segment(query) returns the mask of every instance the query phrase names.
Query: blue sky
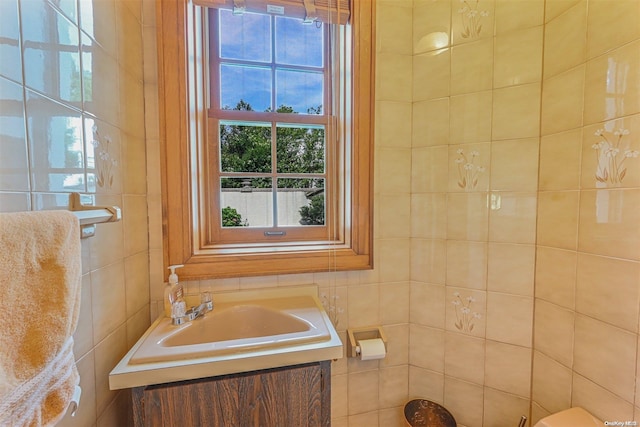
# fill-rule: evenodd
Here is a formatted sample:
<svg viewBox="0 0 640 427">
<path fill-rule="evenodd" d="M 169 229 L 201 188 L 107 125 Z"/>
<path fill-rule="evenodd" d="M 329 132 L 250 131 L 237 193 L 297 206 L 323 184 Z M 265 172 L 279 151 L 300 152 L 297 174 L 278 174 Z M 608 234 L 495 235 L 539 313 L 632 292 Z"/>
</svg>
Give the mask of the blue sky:
<svg viewBox="0 0 640 427">
<path fill-rule="evenodd" d="M 323 65 L 323 29 L 313 24 L 302 24 L 301 20 L 279 17 L 274 20 L 271 16 L 249 13 L 234 17 L 230 11 L 220 10 L 220 51 L 223 59 L 250 61 L 256 61 L 251 66 L 229 63 L 221 65 L 222 106 L 234 107 L 240 99 L 245 99 L 256 111 L 263 111 L 270 107 L 272 84 L 270 64 L 273 58 L 278 66 L 275 77 L 276 95 L 276 108 L 281 105 L 292 106 L 296 112 L 305 113 L 309 107 L 316 107 L 322 104 L 323 76 L 321 69 Z M 293 69 L 294 66 L 320 67 L 319 71 Z M 272 31 L 275 31 L 275 49 L 272 45 Z"/>
</svg>

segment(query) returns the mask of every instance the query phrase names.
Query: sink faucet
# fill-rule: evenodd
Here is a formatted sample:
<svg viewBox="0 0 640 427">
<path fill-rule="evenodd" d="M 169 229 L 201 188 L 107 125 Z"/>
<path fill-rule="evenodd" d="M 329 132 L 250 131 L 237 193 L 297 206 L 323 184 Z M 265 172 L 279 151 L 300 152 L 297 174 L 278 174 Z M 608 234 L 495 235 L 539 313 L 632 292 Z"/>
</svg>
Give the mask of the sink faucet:
<svg viewBox="0 0 640 427">
<path fill-rule="evenodd" d="M 197 306 L 193 306 L 182 315 L 176 316 L 172 316 L 172 320 L 171 322 L 173 326 L 181 325 L 187 322 L 190 322 L 198 318 L 204 316 L 208 312 L 213 311 L 213 303 L 210 292 L 203 292 L 201 295 L 201 304 Z M 180 304 L 180 302 L 175 302 L 172 304 Z"/>
</svg>

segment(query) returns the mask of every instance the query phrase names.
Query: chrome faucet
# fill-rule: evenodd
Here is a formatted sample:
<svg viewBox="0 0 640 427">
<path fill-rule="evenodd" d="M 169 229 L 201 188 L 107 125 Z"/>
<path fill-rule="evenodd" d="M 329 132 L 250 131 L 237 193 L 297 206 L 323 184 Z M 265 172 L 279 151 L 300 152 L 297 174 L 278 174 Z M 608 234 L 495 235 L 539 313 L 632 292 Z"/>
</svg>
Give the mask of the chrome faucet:
<svg viewBox="0 0 640 427">
<path fill-rule="evenodd" d="M 202 292 L 201 295 L 201 304 L 197 306 L 194 306 L 187 310 L 182 316 L 178 316 L 172 317 L 171 323 L 175 326 L 190 322 L 198 318 L 204 316 L 208 312 L 213 311 L 213 303 L 210 292 Z M 181 303 L 176 301 L 172 304 L 179 304 Z"/>
</svg>

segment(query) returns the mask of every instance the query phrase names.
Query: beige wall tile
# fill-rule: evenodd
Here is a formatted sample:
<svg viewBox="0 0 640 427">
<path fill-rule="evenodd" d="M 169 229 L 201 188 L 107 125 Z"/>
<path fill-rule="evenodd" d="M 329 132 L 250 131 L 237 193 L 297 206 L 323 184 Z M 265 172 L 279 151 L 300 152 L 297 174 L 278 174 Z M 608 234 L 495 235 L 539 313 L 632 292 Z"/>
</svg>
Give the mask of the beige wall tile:
<svg viewBox="0 0 640 427">
<path fill-rule="evenodd" d="M 636 261 L 630 261 L 587 254 L 579 253 L 577 265 L 576 311 L 602 321 L 635 333 L 638 331 L 638 309 L 640 302 L 640 264 Z"/>
<path fill-rule="evenodd" d="M 380 369 L 379 390 L 378 394 L 379 398 L 378 408 L 391 408 L 403 405 L 408 393 L 408 375 L 409 369 L 407 365 L 399 366 Z"/>
<path fill-rule="evenodd" d="M 446 274 L 446 245 L 444 240 L 432 239 L 411 239 L 411 280 L 444 285 Z"/>
<path fill-rule="evenodd" d="M 379 421 L 379 425 L 389 425 L 387 426 L 396 425 L 402 425 L 404 422 L 404 414 L 403 407 L 405 402 L 403 400 L 402 405 L 386 409 L 381 409 L 378 413 Z"/>
<path fill-rule="evenodd" d="M 496 141 L 491 144 L 491 190 L 512 191 L 533 191 L 537 190 L 538 182 L 538 164 L 539 142 L 538 138 L 521 139 L 504 141 Z"/>
<path fill-rule="evenodd" d="M 147 305 L 140 310 L 132 316 L 128 318 L 126 323 L 128 348 L 132 348 L 138 340 L 146 331 L 150 325 L 151 321 L 149 306 Z"/>
<path fill-rule="evenodd" d="M 479 242 L 447 240 L 447 274 L 446 285 L 474 289 L 486 289 L 487 275 L 487 264 L 488 252 L 487 243 L 483 242 Z"/>
<path fill-rule="evenodd" d="M 418 238 L 429 238 L 444 239 L 446 236 L 446 224 L 447 220 L 446 215 L 447 210 L 446 201 L 446 193 L 425 193 L 421 194 L 411 194 L 411 237 Z"/>
<path fill-rule="evenodd" d="M 410 184 L 411 180 L 411 149 L 385 148 L 378 148 L 375 153 L 376 157 L 375 184 L 376 191 L 380 193 L 409 193 L 411 188 Z"/>
<path fill-rule="evenodd" d="M 574 309 L 575 305 L 575 294 L 577 259 L 577 253 L 573 251 L 547 247 L 538 246 L 536 253 L 535 296 L 544 300 L 561 306 L 570 309 Z"/>
<path fill-rule="evenodd" d="M 124 269 L 124 262 L 118 262 L 105 267 L 91 272 L 91 284 L 93 323 L 93 339 L 96 344 L 101 341 L 126 321 L 126 296 Z"/>
<path fill-rule="evenodd" d="M 108 374 L 124 355 L 127 351 L 126 326 L 122 324 L 95 347 L 95 373 L 96 399 L 97 413 L 101 414 L 115 397 L 117 392 L 109 390 Z"/>
<path fill-rule="evenodd" d="M 477 384 L 483 384 L 485 373 L 485 340 L 482 338 L 478 338 L 463 334 L 447 331 L 445 335 L 445 375 Z"/>
<path fill-rule="evenodd" d="M 125 134 L 122 139 L 122 187 L 124 193 L 143 195 L 147 192 L 146 153 L 145 140 L 141 138 Z"/>
<path fill-rule="evenodd" d="M 398 194 L 382 194 L 378 195 L 376 203 L 377 207 L 379 231 L 378 238 L 398 238 L 402 237 L 406 238 L 410 237 L 411 227 L 411 198 L 409 194 L 400 193 Z"/>
<path fill-rule="evenodd" d="M 493 69 L 493 38 L 487 38 L 455 46 L 451 50 L 451 95 L 483 91 L 488 90 L 492 88 Z"/>
<path fill-rule="evenodd" d="M 560 190 L 577 189 L 579 185 L 581 172 L 582 128 L 572 130 L 542 137 L 540 142 L 539 169 L 539 188 L 541 191 L 550 190 Z"/>
<path fill-rule="evenodd" d="M 491 140 L 491 112 L 493 95 L 491 91 L 486 91 L 455 96 L 450 97 L 450 143 L 455 144 L 479 142 L 487 142 Z"/>
<path fill-rule="evenodd" d="M 412 150 L 411 167 L 411 190 L 413 193 L 445 191 L 447 186 L 448 176 L 448 146 L 441 146 L 417 148 Z"/>
<path fill-rule="evenodd" d="M 536 299 L 535 310 L 534 341 L 536 350 L 541 352 L 558 362 L 569 368 L 573 366 L 573 356 L 575 320 L 575 312 L 541 300 Z"/>
<path fill-rule="evenodd" d="M 445 377 L 445 382 L 444 405 L 454 416 L 459 425 L 474 426 L 478 426 L 482 425 L 483 404 L 484 395 L 482 386 L 459 380 L 449 377 Z"/>
<path fill-rule="evenodd" d="M 377 370 L 353 373 L 348 374 L 348 409 L 349 415 L 359 414 L 369 412 L 377 409 L 378 405 L 379 379 Z"/>
<path fill-rule="evenodd" d="M 487 197 L 487 193 L 447 193 L 447 237 L 450 239 L 483 241 L 487 239 L 488 235 L 488 222 Z"/>
<path fill-rule="evenodd" d="M 521 192 L 521 193 L 500 192 L 491 194 L 491 206 L 489 220 L 489 240 L 495 242 L 534 243 L 536 236 L 536 193 Z"/>
<path fill-rule="evenodd" d="M 409 368 L 409 399 L 418 398 L 422 398 L 430 400 L 443 405 L 444 399 L 444 374 L 436 372 L 410 365 Z"/>
<path fill-rule="evenodd" d="M 527 296 L 533 296 L 536 249 L 534 245 L 526 244 L 496 243 L 489 243 L 488 248 L 488 262 L 487 285 L 488 290 L 505 293 Z"/>
<path fill-rule="evenodd" d="M 531 422 L 534 425 L 543 418 L 547 416 L 551 415 L 551 413 L 543 408 L 535 402 L 532 402 L 531 409 L 532 413 Z"/>
<path fill-rule="evenodd" d="M 449 164 L 448 171 L 448 192 L 488 191 L 489 187 L 489 167 L 491 160 L 491 143 L 485 143 L 464 144 L 456 145 L 450 145 L 448 159 Z"/>
<path fill-rule="evenodd" d="M 538 83 L 532 83 L 494 90 L 493 95 L 492 124 L 492 139 L 497 140 L 523 138 L 539 136 L 540 110 L 540 93 L 541 85 Z"/>
<path fill-rule="evenodd" d="M 409 323 L 404 323 L 400 324 L 383 326 L 383 329 L 387 337 L 387 354 L 385 358 L 379 361 L 379 367 L 387 367 L 405 365 L 409 362 Z"/>
<path fill-rule="evenodd" d="M 446 286 L 446 330 L 456 332 L 468 334 L 477 337 L 484 337 L 486 324 L 487 300 L 486 291 L 459 288 Z"/>
<path fill-rule="evenodd" d="M 410 365 L 419 367 L 440 373 L 444 373 L 445 337 L 444 331 L 440 329 L 411 324 L 410 327 L 410 340 L 409 361 Z"/>
<path fill-rule="evenodd" d="M 452 3 L 448 1 L 439 1 L 421 4 L 414 4 L 413 13 L 413 49 L 414 55 L 447 47 L 450 43 L 451 11 Z"/>
<path fill-rule="evenodd" d="M 377 8 L 376 13 L 385 18 L 379 19 L 376 29 L 376 48 L 377 52 L 388 52 L 409 55 L 412 53 L 412 22 L 413 20 L 411 8 L 400 7 L 390 4 L 381 3 Z"/>
<path fill-rule="evenodd" d="M 462 4 L 457 1 L 452 2 L 452 40 L 455 45 L 459 44 L 472 42 L 480 38 L 492 37 L 493 33 L 495 15 L 494 11 L 495 7 L 495 0 L 480 0 L 482 1 L 472 2 Z"/>
<path fill-rule="evenodd" d="M 578 247 L 580 251 L 609 256 L 619 257 L 627 259 L 640 260 L 640 210 L 640 190 L 624 189 L 620 190 L 594 190 L 582 191 L 580 199 L 580 217 L 578 243 Z"/>
<path fill-rule="evenodd" d="M 487 292 L 487 325 L 486 338 L 495 341 L 528 347 L 532 346 L 533 310 L 533 297 L 518 296 L 492 292 Z"/>
<path fill-rule="evenodd" d="M 82 277 L 80 304 L 79 320 L 77 324 L 76 330 L 73 335 L 74 343 L 74 355 L 76 359 L 79 359 L 87 353 L 93 348 L 93 327 L 92 316 L 91 279 L 90 274 L 84 274 Z"/>
<path fill-rule="evenodd" d="M 546 22 L 550 21 L 555 18 L 557 18 L 561 14 L 565 12 L 573 6 L 583 0 L 549 0 L 545 2 L 545 18 Z"/>
<path fill-rule="evenodd" d="M 584 124 L 591 124 L 640 112 L 640 75 L 629 70 L 637 70 L 640 66 L 640 39 L 593 59 L 587 62 L 585 78 Z"/>
<path fill-rule="evenodd" d="M 145 138 L 144 129 L 145 120 L 144 117 L 144 87 L 141 81 L 134 78 L 124 68 L 119 67 L 118 71 L 120 84 L 119 83 L 120 97 L 121 101 L 119 111 L 119 117 L 121 128 L 125 134 L 141 139 Z"/>
<path fill-rule="evenodd" d="M 545 28 L 544 55 L 544 79 L 570 69 L 584 62 L 586 58 L 587 1 L 588 0 L 582 0 L 570 6 L 566 3 L 562 7 L 565 11 L 554 19 L 549 21 Z M 548 7 L 552 7 L 555 2 L 551 2 Z"/>
<path fill-rule="evenodd" d="M 410 299 L 410 286 L 408 282 L 398 282 L 396 283 L 383 283 L 379 285 L 380 298 L 380 319 L 383 325 L 389 325 L 409 322 L 409 312 L 408 308 Z"/>
<path fill-rule="evenodd" d="M 387 101 L 380 101 L 376 103 L 376 115 L 379 119 L 375 123 L 376 146 L 381 147 L 400 147 L 407 148 L 411 146 L 412 118 L 412 107 L 409 102 Z"/>
<path fill-rule="evenodd" d="M 407 239 L 381 239 L 378 244 L 378 252 L 379 282 L 397 282 L 410 280 L 410 265 L 411 261 L 410 246 L 410 241 Z"/>
<path fill-rule="evenodd" d="M 382 101 L 412 101 L 411 77 L 412 71 L 412 57 L 409 55 L 404 55 L 396 53 L 391 53 L 381 52 L 376 55 L 376 99 Z"/>
<path fill-rule="evenodd" d="M 348 418 L 348 426 L 361 425 L 378 425 L 379 421 L 379 416 L 378 411 L 374 411 L 355 415 L 350 415 Z"/>
<path fill-rule="evenodd" d="M 89 243 L 90 247 L 90 261 L 89 266 L 90 270 L 94 270 L 118 261 L 122 259 L 124 248 L 124 220 L 118 222 L 102 224 L 97 226 L 97 231 L 94 237 L 91 238 Z M 123 206 L 122 198 L 117 196 L 96 195 L 95 205 Z"/>
<path fill-rule="evenodd" d="M 511 0 L 496 0 L 495 7 L 495 34 L 498 35 L 516 30 L 520 30 L 542 25 L 544 17 L 544 4 L 536 0 L 523 0 L 515 2 Z"/>
<path fill-rule="evenodd" d="M 335 418 L 342 417 L 348 415 L 348 398 L 347 394 L 348 386 L 348 374 L 342 374 L 338 375 L 332 374 L 331 379 L 331 401 L 332 417 Z"/>
<path fill-rule="evenodd" d="M 124 243 L 124 255 L 129 256 L 144 251 L 148 250 L 148 232 L 147 209 L 146 197 L 134 195 L 123 195 L 123 209 L 127 214 L 123 215 Z"/>
<path fill-rule="evenodd" d="M 438 50 L 418 55 L 413 57 L 413 102 L 421 101 L 449 96 L 450 66 L 450 50 L 447 48 Z"/>
<path fill-rule="evenodd" d="M 538 198 L 537 244 L 545 246 L 549 246 L 566 249 L 576 249 L 578 228 L 578 214 L 580 195 L 578 191 L 566 191 L 562 192 L 540 192 Z"/>
<path fill-rule="evenodd" d="M 534 27 L 500 34 L 495 37 L 495 67 L 493 75 L 493 87 L 498 88 L 536 82 L 541 80 L 542 70 L 542 57 L 543 35 L 542 25 Z M 534 2 L 513 2 L 512 8 L 522 5 L 530 9 L 535 7 Z M 502 6 L 510 2 L 503 0 L 497 3 Z M 512 14 L 515 16 L 521 16 L 521 12 Z"/>
<path fill-rule="evenodd" d="M 640 115 L 636 114 L 622 119 L 614 120 L 586 127 L 583 129 L 582 162 L 583 166 L 582 170 L 581 183 L 583 189 L 594 188 L 627 188 L 640 187 L 640 142 L 637 137 L 640 133 Z"/>
<path fill-rule="evenodd" d="M 410 323 L 434 327 L 443 329 L 445 325 L 445 285 L 426 284 L 418 282 L 412 282 L 411 287 L 410 316 Z"/>
<path fill-rule="evenodd" d="M 580 127 L 582 125 L 584 97 L 585 66 L 581 65 L 558 74 L 545 80 L 542 93 L 542 106 L 541 123 L 542 135 L 548 135 Z"/>
<path fill-rule="evenodd" d="M 640 3 L 634 0 L 616 0 L 612 1 L 600 0 L 589 0 L 589 6 L 587 24 L 587 54 L 588 58 L 592 58 L 631 41 L 640 39 Z"/>
<path fill-rule="evenodd" d="M 412 127 L 413 136 L 411 142 L 413 147 L 417 147 L 437 145 L 445 145 L 449 143 L 449 97 L 417 102 L 413 104 Z"/>
<path fill-rule="evenodd" d="M 578 314 L 576 317 L 575 330 L 574 363 L 574 371 L 593 381 L 629 402 L 633 402 L 635 390 L 635 379 L 637 335 L 628 332 L 597 320 Z"/>
<path fill-rule="evenodd" d="M 629 403 L 612 393 L 580 375 L 574 373 L 573 380 L 573 387 L 572 406 L 578 406 L 588 408 L 591 413 L 598 418 L 604 421 L 608 421 L 612 416 L 611 414 L 615 414 L 615 417 L 624 420 L 633 420 L 633 406 Z"/>
<path fill-rule="evenodd" d="M 145 252 L 141 252 L 129 257 L 124 260 L 126 302 L 127 318 L 132 316 L 145 306 L 149 304 L 149 265 L 148 254 Z"/>
<path fill-rule="evenodd" d="M 374 325 L 378 325 L 380 321 L 379 314 L 379 292 L 378 285 L 361 285 L 359 286 L 353 286 L 348 288 L 348 306 L 347 311 L 349 327 L 360 327 Z"/>
<path fill-rule="evenodd" d="M 530 394 L 531 378 L 531 348 L 523 347 L 486 340 L 486 347 L 485 374 L 485 386 L 517 395 L 524 398 L 528 398 Z"/>
<path fill-rule="evenodd" d="M 514 425 L 513 420 L 519 421 L 524 414 L 528 419 L 529 407 L 529 400 L 521 397 L 515 396 L 511 394 L 485 387 L 484 392 L 484 408 L 483 425 L 499 427 L 510 427 Z"/>
<path fill-rule="evenodd" d="M 534 351 L 532 382 L 532 399 L 548 411 L 554 413 L 571 407 L 572 381 L 572 370 L 540 352 Z"/>
</svg>

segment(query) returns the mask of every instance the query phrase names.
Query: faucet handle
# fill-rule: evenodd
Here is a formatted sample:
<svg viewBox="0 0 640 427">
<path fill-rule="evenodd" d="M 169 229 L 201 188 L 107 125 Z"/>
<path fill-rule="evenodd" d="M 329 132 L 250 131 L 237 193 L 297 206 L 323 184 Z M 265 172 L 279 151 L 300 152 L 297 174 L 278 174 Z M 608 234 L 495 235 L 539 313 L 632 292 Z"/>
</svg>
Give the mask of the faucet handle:
<svg viewBox="0 0 640 427">
<path fill-rule="evenodd" d="M 200 299 L 201 305 L 205 306 L 207 311 L 212 311 L 213 309 L 213 303 L 211 294 L 209 291 L 205 291 L 200 294 Z"/>
</svg>

